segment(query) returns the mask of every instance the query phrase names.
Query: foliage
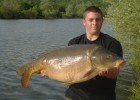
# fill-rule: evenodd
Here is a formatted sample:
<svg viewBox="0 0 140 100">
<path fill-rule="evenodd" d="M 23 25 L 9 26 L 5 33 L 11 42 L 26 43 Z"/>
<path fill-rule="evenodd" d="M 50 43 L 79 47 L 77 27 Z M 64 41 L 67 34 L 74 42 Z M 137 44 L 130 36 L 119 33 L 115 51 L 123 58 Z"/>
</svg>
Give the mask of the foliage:
<svg viewBox="0 0 140 100">
<path fill-rule="evenodd" d="M 92 5 L 100 7 L 102 9 L 107 9 L 108 5 L 105 1 L 104 3 L 104 0 L 71 0 L 69 4 L 67 5 L 66 10 L 66 17 L 73 18 L 74 17 L 78 17 L 79 18 L 80 17 L 81 19 L 84 9 L 89 6 L 93 6 Z M 106 14 L 106 10 L 103 10 L 103 13 Z"/>
<path fill-rule="evenodd" d="M 86 7 L 91 6 L 93 5 L 91 1 L 85 1 L 87 2 L 78 3 L 76 7 L 76 14 L 78 17 L 82 17 L 84 10 Z"/>
<path fill-rule="evenodd" d="M 140 1 L 138 0 L 119 0 L 110 1 L 112 0 L 106 0 L 106 2 L 110 3 L 110 6 L 107 12 L 108 13 L 107 16 L 106 16 L 111 24 L 112 28 L 117 34 L 118 39 L 123 43 L 123 46 L 126 53 L 130 55 L 129 56 L 128 61 L 130 65 L 131 65 L 134 70 L 135 78 L 136 76 L 137 82 L 133 85 L 132 90 L 133 93 L 131 98 L 130 96 L 130 100 L 139 100 L 140 98 L 140 65 L 139 66 L 140 62 L 140 28 L 140 12 L 139 6 L 140 8 Z"/>
<path fill-rule="evenodd" d="M 23 13 L 23 18 L 30 18 L 31 19 L 39 17 L 38 16 L 38 11 L 36 6 L 33 7 L 26 10 L 21 11 L 22 15 Z"/>
<path fill-rule="evenodd" d="M 105 13 L 108 6 L 109 5 L 105 3 L 104 0 L 0 0 L 0 18 L 6 18 L 4 19 L 10 18 L 8 19 L 17 18 L 81 18 L 84 10 L 87 6 L 95 5 L 100 7 L 103 11 Z"/>
<path fill-rule="evenodd" d="M 0 2 L 0 13 L 2 14 L 0 14 L 2 18 L 8 18 L 6 19 L 18 17 L 20 9 L 20 7 L 18 1 L 19 0 L 4 0 Z"/>
<path fill-rule="evenodd" d="M 44 18 L 57 18 L 58 8 L 58 7 L 55 0 L 41 0 L 40 7 L 40 8 L 42 12 L 43 17 L 44 15 Z"/>
</svg>

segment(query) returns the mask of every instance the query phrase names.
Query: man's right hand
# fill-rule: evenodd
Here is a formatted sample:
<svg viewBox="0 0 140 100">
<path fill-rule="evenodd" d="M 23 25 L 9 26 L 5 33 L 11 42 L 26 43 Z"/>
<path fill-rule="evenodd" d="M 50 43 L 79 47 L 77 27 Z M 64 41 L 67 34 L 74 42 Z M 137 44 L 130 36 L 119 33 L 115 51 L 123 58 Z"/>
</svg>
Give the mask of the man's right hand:
<svg viewBox="0 0 140 100">
<path fill-rule="evenodd" d="M 46 70 L 41 70 L 40 72 L 41 76 L 48 76 Z"/>
</svg>

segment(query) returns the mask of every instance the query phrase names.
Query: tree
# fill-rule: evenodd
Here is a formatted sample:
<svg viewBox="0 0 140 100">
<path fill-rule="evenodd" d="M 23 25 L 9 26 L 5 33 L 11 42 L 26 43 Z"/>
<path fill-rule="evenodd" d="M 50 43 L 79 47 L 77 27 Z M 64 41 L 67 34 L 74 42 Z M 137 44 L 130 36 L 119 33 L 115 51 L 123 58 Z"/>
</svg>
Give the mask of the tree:
<svg viewBox="0 0 140 100">
<path fill-rule="evenodd" d="M 67 7 L 66 10 L 66 15 L 65 13 L 66 17 L 71 18 L 73 18 L 75 15 L 75 6 L 74 5 L 70 3 Z"/>
<path fill-rule="evenodd" d="M 120 41 L 122 41 L 122 42 L 124 49 L 125 53 L 130 54 L 128 55 L 132 58 L 128 58 L 128 62 L 132 67 L 134 71 L 136 79 L 136 81 L 134 85 L 133 84 L 132 93 L 133 93 L 130 99 L 131 100 L 140 100 L 140 52 L 139 54 L 140 50 L 140 17 L 139 18 L 140 14 L 140 1 L 138 0 L 118 0 L 110 1 L 112 0 L 107 0 L 108 3 L 110 3 L 110 6 L 107 12 L 108 15 L 107 16 L 112 28 L 113 28 L 114 31 L 117 32 L 117 36 Z"/>
<path fill-rule="evenodd" d="M 38 18 L 38 11 L 37 6 L 35 6 L 29 9 L 25 10 L 24 10 L 21 12 L 23 16 L 23 18 L 28 18 L 33 19 L 34 18 Z"/>
<path fill-rule="evenodd" d="M 42 15 L 46 18 L 57 18 L 57 15 L 59 10 L 55 0 L 41 0 L 40 6 L 41 12 L 42 10 Z"/>
<path fill-rule="evenodd" d="M 84 10 L 86 7 L 85 3 L 83 2 L 81 3 L 76 6 L 76 13 L 77 17 L 82 17 Z"/>
<path fill-rule="evenodd" d="M 92 6 L 92 2 L 88 0 L 89 1 L 82 2 L 77 4 L 76 7 L 76 13 L 77 17 L 82 17 L 84 11 L 86 7 Z"/>
<path fill-rule="evenodd" d="M 0 9 L 2 9 L 0 11 L 2 16 L 5 18 L 18 18 L 19 16 L 20 6 L 18 0 L 3 0 L 2 2 L 1 0 L 1 5 Z"/>
<path fill-rule="evenodd" d="M 98 5 L 101 9 L 101 6 L 103 11 L 107 10 L 104 8 L 109 7 L 102 1 L 106 1 L 104 0 L 0 0 L 0 18 L 77 18 L 82 17 L 83 9 L 84 11 L 85 7 L 93 5 Z"/>
<path fill-rule="evenodd" d="M 80 7 L 79 4 L 83 2 L 82 0 L 71 0 L 67 7 L 66 7 L 66 17 L 68 17 L 68 18 L 74 18 L 74 17 L 77 17 L 77 8 L 78 8 L 78 6 Z M 78 6 L 77 6 L 78 5 Z M 79 13 L 79 12 L 78 13 Z"/>
</svg>

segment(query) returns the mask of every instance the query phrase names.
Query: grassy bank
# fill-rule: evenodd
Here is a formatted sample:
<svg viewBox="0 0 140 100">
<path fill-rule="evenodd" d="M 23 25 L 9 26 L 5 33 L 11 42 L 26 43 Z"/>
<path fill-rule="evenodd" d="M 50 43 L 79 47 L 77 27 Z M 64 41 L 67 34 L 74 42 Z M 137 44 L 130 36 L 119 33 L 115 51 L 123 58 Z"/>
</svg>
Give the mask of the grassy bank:
<svg viewBox="0 0 140 100">
<path fill-rule="evenodd" d="M 140 46 L 139 48 L 140 42 L 140 36 L 137 36 L 138 39 L 139 37 L 138 41 L 134 40 L 136 41 L 134 45 L 136 46 L 137 50 L 136 52 L 136 49 L 133 53 L 133 55 L 131 59 L 129 59 L 129 61 L 133 67 L 134 73 L 135 76 L 137 80 L 136 81 L 133 85 L 132 89 L 131 87 L 132 93 L 131 97 L 128 98 L 131 100 L 140 100 Z"/>
<path fill-rule="evenodd" d="M 105 17 L 108 17 L 110 23 L 113 30 L 114 31 L 117 33 L 117 37 L 121 42 L 123 46 L 123 49 L 125 53 L 129 54 L 127 63 L 128 62 L 131 67 L 132 65 L 133 73 L 136 79 L 131 89 L 132 95 L 128 97 L 129 99 L 130 100 L 140 100 L 140 45 L 139 47 L 140 43 L 140 12 L 139 6 L 140 8 L 140 1 L 138 0 L 116 0 L 112 1 L 110 0 L 106 0 L 106 2 L 110 3 L 110 4 L 109 8 L 107 12 L 107 16 Z"/>
</svg>

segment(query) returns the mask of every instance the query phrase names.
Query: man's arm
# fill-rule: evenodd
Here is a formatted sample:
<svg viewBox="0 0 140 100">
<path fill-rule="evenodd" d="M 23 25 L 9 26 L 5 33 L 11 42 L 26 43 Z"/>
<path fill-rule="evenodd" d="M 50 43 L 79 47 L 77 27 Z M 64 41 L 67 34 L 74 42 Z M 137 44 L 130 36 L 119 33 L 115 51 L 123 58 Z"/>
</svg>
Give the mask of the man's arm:
<svg viewBox="0 0 140 100">
<path fill-rule="evenodd" d="M 106 71 L 101 71 L 99 72 L 99 76 L 110 78 L 112 79 L 116 79 L 119 74 L 120 69 L 118 68 L 115 68 L 111 69 L 106 69 Z M 121 42 L 116 41 L 112 41 L 109 47 L 109 51 L 110 51 L 116 54 L 121 57 L 123 56 L 122 47 L 120 43 Z"/>
</svg>

